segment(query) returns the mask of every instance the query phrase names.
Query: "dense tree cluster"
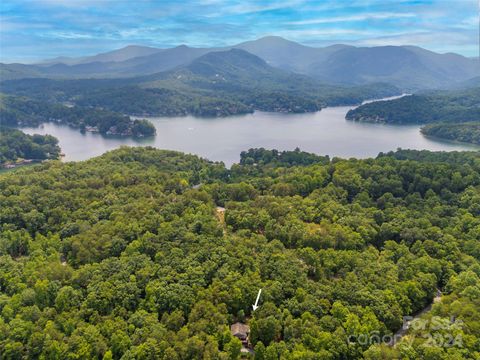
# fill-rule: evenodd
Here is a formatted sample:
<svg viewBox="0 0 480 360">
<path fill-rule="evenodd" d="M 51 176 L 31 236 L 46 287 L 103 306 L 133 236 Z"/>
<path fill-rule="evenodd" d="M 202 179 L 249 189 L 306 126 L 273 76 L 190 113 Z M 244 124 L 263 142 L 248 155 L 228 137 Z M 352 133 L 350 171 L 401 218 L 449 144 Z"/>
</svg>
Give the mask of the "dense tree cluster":
<svg viewBox="0 0 480 360">
<path fill-rule="evenodd" d="M 57 159 L 60 154 L 60 149 L 58 145 L 58 139 L 50 135 L 28 135 L 18 130 L 4 127 L 0 127 L 0 165 L 7 163 L 13 163 L 19 160 L 34 160 Z"/>
<path fill-rule="evenodd" d="M 261 149 L 242 152 L 242 162 L 227 170 L 222 163 L 211 163 L 190 155 L 145 148 L 122 148 L 82 163 L 49 163 L 14 174 L 0 175 L 0 359 L 239 359 L 241 343 L 229 333 L 229 325 L 238 320 L 249 323 L 255 359 L 476 359 L 480 358 L 480 157 L 479 153 L 439 153 L 404 151 L 380 155 L 377 159 L 355 160 L 330 159 L 296 151 L 292 153 Z M 439 287 L 445 294 L 426 317 L 437 317 L 451 327 L 434 330 L 414 329 L 394 347 L 377 342 L 401 327 L 403 315 L 412 315 L 431 303 Z M 461 339 L 461 343 L 430 345 L 428 334 L 440 332 Z M 251 311 L 259 288 L 263 289 L 259 310 Z M 216 210 L 218 205 L 226 208 L 224 215 Z M 367 333 L 368 341 L 354 341 Z"/>
<path fill-rule="evenodd" d="M 480 122 L 472 122 L 468 123 L 451 124 L 447 123 L 432 124 L 424 126 L 421 130 L 422 134 L 443 139 L 452 140 L 476 144 L 480 145 Z"/>
<path fill-rule="evenodd" d="M 259 148 L 257 149 L 251 149 L 241 152 L 240 157 L 240 165 L 244 165 L 261 164 L 259 165 L 274 164 L 280 166 L 310 165 L 315 163 L 328 164 L 330 160 L 329 156 L 321 156 L 310 153 L 304 152 L 297 148 L 293 151 L 289 151 L 267 150 L 263 148 Z"/>
<path fill-rule="evenodd" d="M 145 89 L 134 86 L 126 86 L 117 88 L 105 89 L 100 89 L 82 94 L 76 101 L 79 105 L 100 107 L 114 111 L 125 113 L 138 116 L 182 116 L 190 114 L 197 116 L 209 116 L 213 117 L 254 112 L 251 108 L 245 105 L 227 98 L 221 99 L 216 95 L 209 96 L 198 94 L 191 94 L 173 89 L 163 88 L 157 88 Z"/>
<path fill-rule="evenodd" d="M 138 85 L 136 80 L 100 80 L 96 79 L 63 81 L 47 79 L 37 79 L 9 81 L 3 83 L 3 90 L 13 95 L 30 97 L 38 100 L 54 102 L 66 101 L 74 103 L 80 107 L 100 108 L 115 112 L 139 116 L 178 116 L 189 115 L 213 117 L 250 113 L 255 110 L 294 113 L 315 112 L 326 106 L 355 105 L 367 99 L 384 97 L 397 94 L 398 90 L 392 86 L 381 84 L 376 84 L 354 87 L 343 87 L 301 83 L 286 89 L 265 80 L 256 87 L 245 80 L 239 84 L 213 82 L 215 80 L 194 78 L 182 74 L 177 76 L 183 81 L 176 79 L 150 79 L 148 87 Z"/>
<path fill-rule="evenodd" d="M 452 123 L 459 123 L 473 121 L 478 121 L 480 118 L 480 87 L 476 87 L 467 90 L 441 91 L 430 92 L 412 95 L 388 101 L 374 102 L 362 105 L 355 109 L 349 111 L 346 116 L 348 120 L 397 124 L 422 124 L 443 122 Z"/>
<path fill-rule="evenodd" d="M 95 108 L 76 106 L 66 106 L 62 104 L 56 103 L 51 104 L 44 101 L 36 100 L 21 96 L 13 96 L 0 94 L 0 121 L 3 125 L 20 126 L 35 126 L 45 122 L 55 122 L 65 124 L 83 129 L 89 128 L 94 128 L 99 132 L 103 134 L 107 134 L 138 137 L 155 135 L 155 127 L 148 120 L 134 120 L 129 117 L 110 111 Z"/>
</svg>

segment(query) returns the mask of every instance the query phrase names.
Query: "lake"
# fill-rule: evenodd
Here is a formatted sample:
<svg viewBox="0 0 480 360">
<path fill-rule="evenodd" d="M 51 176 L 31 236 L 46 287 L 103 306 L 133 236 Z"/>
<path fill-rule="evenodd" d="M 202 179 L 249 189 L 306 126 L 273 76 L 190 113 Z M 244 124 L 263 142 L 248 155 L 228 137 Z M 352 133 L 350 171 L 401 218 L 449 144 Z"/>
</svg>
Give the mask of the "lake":
<svg viewBox="0 0 480 360">
<path fill-rule="evenodd" d="M 133 146 L 152 146 L 163 149 L 177 150 L 202 156 L 211 160 L 222 161 L 228 166 L 239 161 L 239 153 L 250 148 L 263 147 L 269 149 L 292 150 L 299 146 L 302 150 L 322 155 L 363 158 L 374 157 L 380 152 L 385 152 L 399 148 L 408 149 L 426 149 L 434 151 L 471 150 L 480 150 L 478 146 L 435 140 L 426 138 L 419 133 L 420 125 L 406 126 L 360 123 L 345 120 L 345 114 L 353 107 L 331 107 L 315 113 L 299 114 L 289 114 L 258 112 L 251 114 L 221 118 L 198 118 L 194 116 L 162 118 L 148 118 L 155 125 L 157 132 L 156 138 L 138 139 L 111 137 L 106 137 L 96 133 L 82 133 L 77 129 L 52 123 L 46 123 L 40 127 L 22 127 L 23 132 L 29 133 L 50 134 L 58 138 L 66 161 L 87 159 L 124 145 Z"/>
</svg>

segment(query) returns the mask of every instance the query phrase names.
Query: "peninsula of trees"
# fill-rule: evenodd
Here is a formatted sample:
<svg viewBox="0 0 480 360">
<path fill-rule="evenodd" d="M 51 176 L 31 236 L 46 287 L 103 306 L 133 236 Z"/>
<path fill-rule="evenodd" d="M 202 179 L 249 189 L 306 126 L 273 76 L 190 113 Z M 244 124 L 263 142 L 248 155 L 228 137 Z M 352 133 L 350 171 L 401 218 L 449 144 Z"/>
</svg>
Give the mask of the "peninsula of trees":
<svg viewBox="0 0 480 360">
<path fill-rule="evenodd" d="M 14 126 L 37 126 L 44 122 L 54 122 L 69 125 L 84 130 L 98 132 L 105 135 L 113 135 L 142 137 L 155 135 L 156 131 L 152 123 L 147 120 L 134 120 L 127 116 L 110 111 L 88 107 L 74 106 L 68 106 L 58 103 L 50 103 L 44 100 L 36 100 L 22 96 L 15 96 L 0 94 L 0 121 L 3 125 Z"/>
<path fill-rule="evenodd" d="M 433 124 L 427 125 L 421 128 L 421 132 L 425 135 L 448 140 L 452 140 L 480 145 L 480 122 L 470 122 L 468 123 L 463 123 L 455 124 L 443 123 Z"/>
<path fill-rule="evenodd" d="M 16 164 L 32 161 L 38 161 L 52 159 L 58 159 L 60 155 L 60 148 L 58 145 L 58 140 L 54 137 L 50 135 L 28 135 L 18 130 L 4 127 L 0 127 L 0 166 L 10 165 L 13 166 Z"/>
<path fill-rule="evenodd" d="M 449 123 L 460 123 L 480 120 L 480 87 L 477 87 L 468 89 L 451 91 L 438 91 L 425 93 L 421 93 L 392 100 L 386 101 L 368 103 L 349 111 L 346 116 L 347 120 L 393 124 L 426 124 L 442 122 Z"/>
</svg>

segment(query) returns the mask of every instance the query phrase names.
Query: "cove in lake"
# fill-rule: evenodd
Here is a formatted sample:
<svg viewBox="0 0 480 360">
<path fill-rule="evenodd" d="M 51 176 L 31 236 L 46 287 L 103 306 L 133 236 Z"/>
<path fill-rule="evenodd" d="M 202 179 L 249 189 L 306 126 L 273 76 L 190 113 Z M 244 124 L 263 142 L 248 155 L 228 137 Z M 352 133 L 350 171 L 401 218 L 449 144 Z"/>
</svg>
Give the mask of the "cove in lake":
<svg viewBox="0 0 480 360">
<path fill-rule="evenodd" d="M 298 147 L 305 151 L 326 155 L 348 158 L 353 157 L 361 158 L 374 157 L 380 152 L 385 152 L 399 148 L 408 149 L 425 149 L 434 151 L 479 150 L 478 146 L 429 139 L 421 135 L 418 125 L 406 126 L 360 123 L 345 120 L 345 114 L 353 107 L 331 107 L 315 113 L 297 114 L 289 114 L 258 112 L 251 114 L 221 118 L 197 118 L 192 116 L 164 118 L 148 118 L 156 126 L 157 136 L 146 139 L 137 139 L 113 137 L 107 137 L 94 133 L 82 133 L 77 129 L 53 123 L 46 123 L 40 127 L 24 127 L 20 129 L 29 134 L 51 134 L 59 139 L 59 144 L 65 156 L 64 161 L 83 160 L 100 155 L 107 151 L 124 145 L 133 146 L 152 146 L 162 149 L 169 149 L 195 154 L 214 161 L 223 161 L 228 166 L 239 161 L 240 151 L 261 147 L 269 149 L 292 150 Z"/>
</svg>

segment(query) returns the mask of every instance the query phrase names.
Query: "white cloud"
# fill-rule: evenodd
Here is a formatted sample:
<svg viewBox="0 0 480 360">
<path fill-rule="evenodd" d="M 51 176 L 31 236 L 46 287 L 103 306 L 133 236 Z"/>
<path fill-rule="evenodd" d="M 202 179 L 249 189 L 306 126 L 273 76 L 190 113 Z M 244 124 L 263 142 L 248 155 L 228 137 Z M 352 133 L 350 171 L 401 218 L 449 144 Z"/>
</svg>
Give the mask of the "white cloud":
<svg viewBox="0 0 480 360">
<path fill-rule="evenodd" d="M 92 34 L 81 33 L 70 31 L 51 31 L 53 32 L 48 32 L 44 34 L 48 36 L 46 37 L 50 37 L 60 39 L 96 39 L 97 37 L 92 35 Z M 106 38 L 105 34 L 102 34 L 101 38 Z"/>
<path fill-rule="evenodd" d="M 396 46 L 413 45 L 423 47 L 433 51 L 442 53 L 451 52 L 457 52 L 469 56 L 473 56 L 479 53 L 479 45 L 472 42 L 476 35 L 476 30 L 464 31 L 447 30 L 441 32 L 423 31 L 408 33 L 388 34 L 390 35 L 379 37 L 371 37 L 349 42 L 350 44 L 360 46 L 385 46 L 392 45 Z"/>
<path fill-rule="evenodd" d="M 220 7 L 217 12 L 210 14 L 206 14 L 205 17 L 217 17 L 227 15 L 240 15 L 256 13 L 275 10 L 285 9 L 297 7 L 305 2 L 305 0 L 289 0 L 287 1 L 280 1 L 262 5 L 257 2 L 246 2 L 244 1 L 234 5 L 225 6 L 224 8 Z"/>
<path fill-rule="evenodd" d="M 420 46 L 426 46 L 434 44 L 437 45 L 466 45 L 472 43 L 472 32 L 453 32 L 455 31 L 433 32 L 424 31 L 422 32 L 405 33 L 391 34 L 386 36 L 364 39 L 357 41 L 358 44 L 371 46 L 392 45 L 403 45 L 414 44 Z"/>
<path fill-rule="evenodd" d="M 480 20 L 479 15 L 475 16 L 472 16 L 461 21 L 459 25 L 457 26 L 460 28 L 470 28 L 474 27 L 478 28 L 479 25 L 480 27 Z"/>
<path fill-rule="evenodd" d="M 350 44 L 365 38 L 371 38 L 377 35 L 378 33 L 367 30 L 337 28 L 332 29 L 307 29 L 287 30 L 277 31 L 273 34 L 290 40 L 305 44 L 312 46 L 323 46 L 341 43 Z M 268 35 L 273 35 L 271 34 L 266 34 L 258 33 L 257 37 Z"/>
<path fill-rule="evenodd" d="M 357 15 L 348 16 L 328 17 L 313 19 L 297 21 L 288 22 L 287 24 L 292 25 L 308 25 L 328 23 L 348 22 L 359 21 L 363 21 L 377 19 L 387 19 L 410 18 L 417 16 L 413 13 L 390 13 L 386 12 L 384 13 L 369 13 Z"/>
</svg>

